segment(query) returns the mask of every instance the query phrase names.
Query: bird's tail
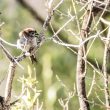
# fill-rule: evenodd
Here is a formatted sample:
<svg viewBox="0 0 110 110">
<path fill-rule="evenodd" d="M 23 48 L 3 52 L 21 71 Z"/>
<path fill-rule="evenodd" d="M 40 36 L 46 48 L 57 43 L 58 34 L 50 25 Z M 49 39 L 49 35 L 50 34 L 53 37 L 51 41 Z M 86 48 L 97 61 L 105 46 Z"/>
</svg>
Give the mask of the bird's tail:
<svg viewBox="0 0 110 110">
<path fill-rule="evenodd" d="M 35 55 L 31 55 L 33 56 L 30 56 L 30 61 L 31 59 L 32 64 L 37 63 L 37 60 Z"/>
</svg>

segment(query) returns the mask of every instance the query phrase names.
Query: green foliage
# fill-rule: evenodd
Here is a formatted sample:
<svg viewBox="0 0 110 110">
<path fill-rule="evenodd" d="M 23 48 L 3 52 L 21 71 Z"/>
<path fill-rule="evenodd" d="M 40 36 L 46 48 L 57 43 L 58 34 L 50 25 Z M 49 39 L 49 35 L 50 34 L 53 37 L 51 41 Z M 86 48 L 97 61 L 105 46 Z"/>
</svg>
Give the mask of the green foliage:
<svg viewBox="0 0 110 110">
<path fill-rule="evenodd" d="M 37 89 L 38 81 L 37 82 L 35 77 L 32 78 L 31 73 L 32 75 L 31 69 L 28 65 L 28 75 L 29 73 L 28 77 L 25 77 L 23 76 L 19 78 L 19 82 L 21 83 L 22 91 L 21 89 L 21 94 L 18 100 L 18 103 L 17 101 L 13 107 L 12 105 L 12 110 L 16 110 L 14 109 L 19 110 L 30 110 L 37 109 L 37 106 L 39 108 L 43 106 L 41 105 L 40 107 L 38 100 L 39 102 L 39 97 L 41 93 L 41 92 L 42 91 Z"/>
</svg>

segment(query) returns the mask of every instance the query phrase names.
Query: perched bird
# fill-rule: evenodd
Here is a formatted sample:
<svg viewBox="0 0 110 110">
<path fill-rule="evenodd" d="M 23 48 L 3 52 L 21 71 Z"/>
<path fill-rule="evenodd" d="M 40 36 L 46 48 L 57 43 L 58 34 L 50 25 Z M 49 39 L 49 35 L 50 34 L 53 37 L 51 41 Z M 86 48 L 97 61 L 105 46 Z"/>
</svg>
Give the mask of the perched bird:
<svg viewBox="0 0 110 110">
<path fill-rule="evenodd" d="M 34 28 L 27 28 L 25 29 L 19 33 L 19 39 L 17 41 L 17 48 L 21 49 L 22 51 L 23 52 L 24 52 L 26 56 L 30 56 L 30 58 L 32 62 L 33 64 L 33 62 L 37 62 L 35 55 L 36 50 L 38 49 L 42 42 L 42 39 Z"/>
</svg>

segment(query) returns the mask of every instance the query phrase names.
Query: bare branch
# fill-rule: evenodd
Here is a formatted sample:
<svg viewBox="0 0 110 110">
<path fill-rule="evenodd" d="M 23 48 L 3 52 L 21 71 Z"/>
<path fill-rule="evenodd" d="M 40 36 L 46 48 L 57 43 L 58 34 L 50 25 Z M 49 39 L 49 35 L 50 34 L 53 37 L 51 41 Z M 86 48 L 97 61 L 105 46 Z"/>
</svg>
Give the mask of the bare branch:
<svg viewBox="0 0 110 110">
<path fill-rule="evenodd" d="M 4 39 L 0 38 L 0 42 L 3 43 L 4 43 L 8 45 L 13 47 L 17 47 L 16 44 L 13 44 L 6 41 Z"/>
<path fill-rule="evenodd" d="M 10 105 L 11 95 L 12 91 L 10 90 L 12 90 L 12 86 L 13 80 L 15 74 L 16 64 L 12 62 L 10 62 L 9 69 L 7 82 L 5 92 L 5 99 L 6 105 Z"/>
<path fill-rule="evenodd" d="M 107 35 L 107 38 L 108 40 L 106 40 L 104 44 L 105 44 L 105 48 L 104 48 L 104 57 L 103 56 L 104 92 L 105 92 L 105 101 L 106 101 L 106 106 L 108 109 L 107 110 L 110 110 L 109 108 L 110 108 L 110 97 L 109 97 L 109 89 L 108 89 L 108 74 L 107 74 L 107 65 L 108 65 L 108 60 L 109 60 L 109 48 L 110 48 L 109 44 L 110 45 L 110 40 L 109 39 L 110 39 L 110 22 L 106 21 L 107 20 L 101 19 L 101 21 L 109 26 L 109 29 L 108 29 L 108 35 Z M 108 108 L 109 107 L 109 108 Z"/>
<path fill-rule="evenodd" d="M 85 54 L 86 54 L 87 43 L 83 45 L 78 49 L 77 64 L 76 77 L 76 81 L 78 96 L 80 105 L 80 109 L 83 110 L 90 110 L 89 104 L 87 100 L 86 102 L 87 99 L 86 92 L 85 84 L 85 80 L 86 68 L 87 64 L 85 60 L 83 60 L 83 58 L 84 56 L 86 60 Z M 80 32 L 81 36 L 81 40 L 80 43 L 84 41 L 83 40 L 87 38 L 88 36 L 89 29 L 91 25 L 92 21 L 92 17 L 93 5 L 93 1 L 91 0 L 89 4 L 88 5 L 87 10 L 84 16 L 82 27 L 81 34 Z"/>
</svg>

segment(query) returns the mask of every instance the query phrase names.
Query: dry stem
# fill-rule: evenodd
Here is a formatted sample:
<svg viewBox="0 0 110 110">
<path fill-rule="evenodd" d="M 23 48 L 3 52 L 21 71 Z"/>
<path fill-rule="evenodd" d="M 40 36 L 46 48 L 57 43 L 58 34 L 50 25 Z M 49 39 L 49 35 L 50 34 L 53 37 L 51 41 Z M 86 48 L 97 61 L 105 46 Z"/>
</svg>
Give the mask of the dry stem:
<svg viewBox="0 0 110 110">
<path fill-rule="evenodd" d="M 108 33 L 107 37 L 107 41 L 106 39 L 104 44 L 105 44 L 104 52 L 103 61 L 103 67 L 104 81 L 104 88 L 105 98 L 107 110 L 110 110 L 110 99 L 109 95 L 108 82 L 109 84 L 108 79 L 107 68 L 109 57 L 109 51 L 110 45 L 109 47 L 110 43 L 110 39 L 109 41 L 110 37 L 110 21 L 109 23 L 107 22 L 107 25 L 109 25 Z M 106 23 L 106 21 L 103 19 L 100 20 L 104 23 Z"/>
<path fill-rule="evenodd" d="M 85 59 L 84 61 L 83 57 L 86 59 L 85 57 L 87 45 L 87 43 L 83 45 L 78 49 L 77 64 L 76 77 L 76 81 L 78 96 L 80 105 L 80 109 L 83 110 L 90 110 L 90 107 L 88 102 L 87 99 L 86 93 L 85 82 L 86 66 L 87 65 Z M 81 42 L 88 37 L 89 28 L 90 28 L 92 21 L 92 9 L 93 11 L 92 0 L 88 5 L 88 7 L 83 20 L 82 29 L 80 35 L 81 33 L 81 37 L 82 41 L 79 43 L 83 43 Z"/>
</svg>

